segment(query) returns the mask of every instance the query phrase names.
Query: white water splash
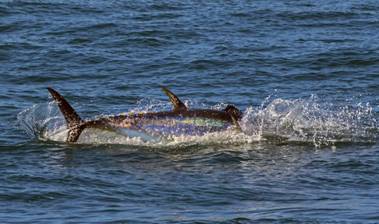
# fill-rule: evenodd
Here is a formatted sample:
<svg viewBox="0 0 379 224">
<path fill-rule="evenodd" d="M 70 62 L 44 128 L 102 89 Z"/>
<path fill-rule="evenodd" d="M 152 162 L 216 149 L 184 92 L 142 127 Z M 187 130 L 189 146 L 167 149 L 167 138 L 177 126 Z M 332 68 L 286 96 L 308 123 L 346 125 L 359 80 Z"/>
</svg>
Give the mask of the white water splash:
<svg viewBox="0 0 379 224">
<path fill-rule="evenodd" d="M 310 142 L 317 146 L 334 144 L 338 142 L 375 142 L 378 128 L 378 123 L 374 116 L 372 107 L 368 104 L 362 104 L 338 106 L 333 104 L 321 103 L 317 97 L 313 96 L 308 99 L 287 100 L 278 98 L 270 102 L 266 107 L 258 108 L 249 107 L 245 112 L 241 124 L 244 133 L 250 136 L 259 136 L 266 140 L 273 139 L 288 142 Z"/>
<path fill-rule="evenodd" d="M 226 131 L 206 134 L 202 136 L 174 136 L 163 138 L 159 138 L 153 141 L 147 141 L 138 137 L 131 138 L 114 132 L 92 129 L 84 130 L 77 143 L 116 144 L 171 147 L 195 145 L 222 144 L 247 144 L 260 141 L 266 141 L 276 143 L 311 143 L 316 146 L 331 145 L 341 142 L 364 142 L 368 143 L 375 142 L 377 137 L 378 124 L 370 104 L 362 104 L 338 106 L 333 104 L 321 103 L 318 98 L 313 96 L 308 99 L 301 99 L 289 100 L 278 98 L 271 101 L 269 96 L 259 108 L 249 107 L 244 111 L 244 116 L 240 122 L 242 133 L 232 129 Z M 67 135 L 67 131 L 64 119 L 54 103 L 36 105 L 22 112 L 18 116 L 19 123 L 29 136 L 43 140 L 64 141 Z M 171 110 L 171 105 L 165 102 L 150 100 L 144 100 L 138 102 L 137 107 L 129 112 L 141 112 Z M 189 101 L 185 103 L 193 108 L 204 108 L 205 105 Z M 211 107 L 213 109 L 223 109 L 227 104 L 220 103 Z"/>
<path fill-rule="evenodd" d="M 63 116 L 54 102 L 49 103 L 45 103 L 33 105 L 32 107 L 25 110 L 19 113 L 17 117 L 18 123 L 22 129 L 26 132 L 27 135 L 33 138 L 37 138 L 43 140 L 49 139 L 57 141 L 61 139 L 58 137 L 67 133 L 65 122 Z"/>
</svg>

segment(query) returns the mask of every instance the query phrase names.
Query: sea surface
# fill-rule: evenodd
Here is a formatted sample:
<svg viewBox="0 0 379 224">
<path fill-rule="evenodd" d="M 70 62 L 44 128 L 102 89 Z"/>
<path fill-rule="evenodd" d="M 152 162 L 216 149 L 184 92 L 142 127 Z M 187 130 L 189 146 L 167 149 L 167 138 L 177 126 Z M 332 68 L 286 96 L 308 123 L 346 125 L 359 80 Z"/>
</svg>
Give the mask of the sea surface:
<svg viewBox="0 0 379 224">
<path fill-rule="evenodd" d="M 208 1 L 144 0 L 138 1 L 2 0 L 0 7 L 0 223 L 379 223 L 379 5 L 377 0 L 304 0 Z M 170 110 L 172 106 L 160 89 L 161 85 L 167 86 L 191 108 L 223 109 L 227 104 L 234 104 L 244 112 L 241 122 L 242 134 L 234 131 L 197 137 L 186 136 L 152 144 L 132 139 L 111 141 L 105 136 L 98 136 L 83 144 L 70 144 L 49 138 L 57 127 L 65 126 L 62 116 L 45 88 L 50 86 L 61 92 L 84 119 L 119 113 Z"/>
</svg>

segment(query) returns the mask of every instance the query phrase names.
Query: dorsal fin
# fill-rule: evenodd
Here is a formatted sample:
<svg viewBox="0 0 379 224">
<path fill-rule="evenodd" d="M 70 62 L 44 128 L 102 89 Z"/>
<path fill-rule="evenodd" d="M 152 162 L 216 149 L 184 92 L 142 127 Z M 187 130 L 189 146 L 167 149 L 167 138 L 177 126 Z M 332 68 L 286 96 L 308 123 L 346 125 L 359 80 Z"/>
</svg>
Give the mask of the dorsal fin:
<svg viewBox="0 0 379 224">
<path fill-rule="evenodd" d="M 188 109 L 182 101 L 173 93 L 170 90 L 163 86 L 161 86 L 162 91 L 168 96 L 170 100 L 174 107 L 174 111 L 184 111 L 188 110 Z"/>
</svg>

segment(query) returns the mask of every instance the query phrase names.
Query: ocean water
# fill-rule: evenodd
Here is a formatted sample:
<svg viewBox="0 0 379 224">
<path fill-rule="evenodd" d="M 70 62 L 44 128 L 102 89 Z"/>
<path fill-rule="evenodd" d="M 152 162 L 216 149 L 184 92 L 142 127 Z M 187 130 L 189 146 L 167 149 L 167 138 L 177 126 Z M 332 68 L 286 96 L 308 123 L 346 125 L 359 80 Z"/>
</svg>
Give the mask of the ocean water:
<svg viewBox="0 0 379 224">
<path fill-rule="evenodd" d="M 7 0 L 0 3 L 0 223 L 379 223 L 379 5 L 374 0 L 316 1 L 311 0 L 295 1 L 109 1 Z M 45 89 L 50 86 L 60 91 L 83 118 L 89 119 L 105 115 L 129 112 L 170 110 L 171 106 L 159 85 L 169 86 L 189 107 L 220 109 L 232 103 L 245 113 L 240 123 L 243 133 L 230 131 L 197 137 L 183 136 L 166 141 L 151 143 L 132 138 L 120 139 L 98 134 L 90 135 L 80 144 L 65 144 L 59 132 L 65 125 L 62 116 Z"/>
</svg>

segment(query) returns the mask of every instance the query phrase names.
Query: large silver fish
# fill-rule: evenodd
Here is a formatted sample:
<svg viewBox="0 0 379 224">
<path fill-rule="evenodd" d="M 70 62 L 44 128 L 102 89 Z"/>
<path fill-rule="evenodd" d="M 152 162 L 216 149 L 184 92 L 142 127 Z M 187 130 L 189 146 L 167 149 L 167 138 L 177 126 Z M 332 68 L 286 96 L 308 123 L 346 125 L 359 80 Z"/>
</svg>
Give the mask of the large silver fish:
<svg viewBox="0 0 379 224">
<path fill-rule="evenodd" d="M 82 120 L 76 112 L 64 98 L 58 92 L 49 87 L 48 90 L 57 104 L 66 121 L 68 132 L 66 142 L 72 143 L 78 140 L 84 129 L 98 129 L 110 131 L 130 137 L 141 137 L 145 139 L 168 136 L 192 135 L 197 136 L 209 133 L 222 131 L 232 127 L 240 130 L 238 122 L 242 116 L 242 112 L 232 105 L 228 105 L 224 110 L 198 109 L 188 109 L 182 101 L 178 97 L 165 87 L 162 87 L 162 89 L 170 99 L 174 107 L 172 111 L 137 113 L 132 113 L 125 115 L 107 116 L 92 120 Z"/>
</svg>

